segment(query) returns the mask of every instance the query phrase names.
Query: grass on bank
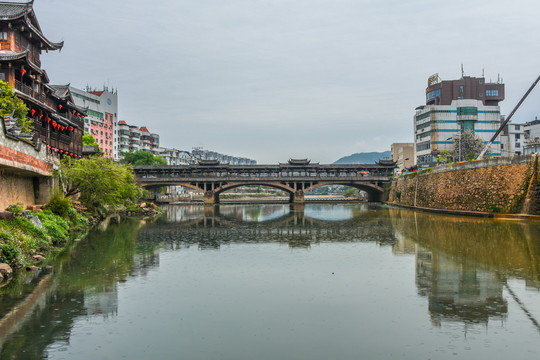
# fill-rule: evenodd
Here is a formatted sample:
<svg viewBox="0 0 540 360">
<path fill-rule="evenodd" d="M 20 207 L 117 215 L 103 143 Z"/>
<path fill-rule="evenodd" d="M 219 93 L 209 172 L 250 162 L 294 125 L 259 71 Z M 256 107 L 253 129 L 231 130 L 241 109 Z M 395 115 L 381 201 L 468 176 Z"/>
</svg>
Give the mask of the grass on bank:
<svg viewBox="0 0 540 360">
<path fill-rule="evenodd" d="M 41 253 L 47 253 L 56 249 L 59 249 L 68 242 L 70 232 L 83 229 L 87 222 L 87 218 L 78 213 L 71 205 L 64 216 L 56 214 L 50 209 L 35 213 L 27 210 L 23 210 L 23 204 L 9 205 L 8 210 L 15 214 L 15 218 L 8 220 L 0 220 L 0 263 L 6 263 L 15 268 L 32 264 L 32 256 Z M 37 224 L 41 223 L 41 227 Z"/>
</svg>

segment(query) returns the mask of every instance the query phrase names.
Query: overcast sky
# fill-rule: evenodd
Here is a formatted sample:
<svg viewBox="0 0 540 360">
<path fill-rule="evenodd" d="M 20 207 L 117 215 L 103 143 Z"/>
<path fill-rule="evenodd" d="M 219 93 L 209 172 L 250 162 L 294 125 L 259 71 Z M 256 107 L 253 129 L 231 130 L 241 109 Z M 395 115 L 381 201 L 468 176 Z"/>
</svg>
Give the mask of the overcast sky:
<svg viewBox="0 0 540 360">
<path fill-rule="evenodd" d="M 328 164 L 350 153 L 389 150 L 392 142 L 413 142 L 413 110 L 424 103 L 427 78 L 436 72 L 444 80 L 460 79 L 462 63 L 467 76 L 481 76 L 484 70 L 486 79 L 496 81 L 500 73 L 506 86 L 506 100 L 501 103 L 502 114 L 508 114 L 540 73 L 540 0 L 444 1 L 420 0 L 137 0 L 35 0 L 34 8 L 45 36 L 52 41 L 65 41 L 62 51 L 42 54 L 42 66 L 47 72 L 52 84 L 70 84 L 78 88 L 108 86 L 119 90 L 119 120 L 147 128 L 161 135 L 161 146 L 187 150 L 197 146 L 231 155 L 250 157 L 261 163 L 283 162 L 290 158 L 307 158 Z M 514 117 L 515 122 L 529 121 L 539 114 L 540 86 L 530 96 Z"/>
</svg>

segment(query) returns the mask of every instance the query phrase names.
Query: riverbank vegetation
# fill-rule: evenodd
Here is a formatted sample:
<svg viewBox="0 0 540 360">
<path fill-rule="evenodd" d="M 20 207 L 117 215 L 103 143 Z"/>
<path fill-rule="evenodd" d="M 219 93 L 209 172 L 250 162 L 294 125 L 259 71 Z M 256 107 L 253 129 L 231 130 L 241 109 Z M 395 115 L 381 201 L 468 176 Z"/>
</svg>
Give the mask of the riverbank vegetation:
<svg viewBox="0 0 540 360">
<path fill-rule="evenodd" d="M 10 205 L 0 221 L 0 263 L 5 263 L 14 268 L 20 268 L 42 262 L 47 254 L 54 253 L 60 250 L 73 239 L 79 236 L 100 219 L 111 213 L 139 214 L 150 215 L 160 212 L 156 206 L 139 205 L 139 201 L 143 193 L 142 189 L 136 182 L 131 165 L 114 163 L 109 159 L 99 156 L 76 160 L 65 157 L 54 174 L 59 184 L 58 188 L 54 189 L 49 202 L 41 207 L 26 211 L 22 203 Z"/>
</svg>

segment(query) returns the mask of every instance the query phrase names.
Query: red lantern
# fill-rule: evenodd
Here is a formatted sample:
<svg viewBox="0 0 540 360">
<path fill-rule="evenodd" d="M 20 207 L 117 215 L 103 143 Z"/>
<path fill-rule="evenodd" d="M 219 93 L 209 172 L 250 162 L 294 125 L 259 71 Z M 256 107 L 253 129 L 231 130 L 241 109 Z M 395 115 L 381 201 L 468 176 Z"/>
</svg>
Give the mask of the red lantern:
<svg viewBox="0 0 540 360">
<path fill-rule="evenodd" d="M 25 69 L 21 69 L 21 75 L 24 76 L 26 72 L 26 70 Z"/>
<path fill-rule="evenodd" d="M 31 111 L 30 109 L 31 115 L 31 116 L 35 116 L 34 115 L 36 111 L 37 110 L 32 109 Z"/>
<path fill-rule="evenodd" d="M 47 118 L 47 123 L 50 123 L 51 122 L 51 118 Z"/>
<path fill-rule="evenodd" d="M 77 116 L 80 116 L 80 113 L 77 113 Z"/>
<path fill-rule="evenodd" d="M 62 104 L 60 104 L 58 105 L 59 109 L 62 109 L 63 105 L 62 107 Z"/>
<path fill-rule="evenodd" d="M 73 131 L 73 127 L 70 127 L 70 131 Z"/>
<path fill-rule="evenodd" d="M 75 114 L 77 112 L 74 110 L 72 110 L 72 114 Z"/>
<path fill-rule="evenodd" d="M 39 117 L 39 119 L 42 119 L 43 115 L 44 114 L 40 114 Z"/>
</svg>

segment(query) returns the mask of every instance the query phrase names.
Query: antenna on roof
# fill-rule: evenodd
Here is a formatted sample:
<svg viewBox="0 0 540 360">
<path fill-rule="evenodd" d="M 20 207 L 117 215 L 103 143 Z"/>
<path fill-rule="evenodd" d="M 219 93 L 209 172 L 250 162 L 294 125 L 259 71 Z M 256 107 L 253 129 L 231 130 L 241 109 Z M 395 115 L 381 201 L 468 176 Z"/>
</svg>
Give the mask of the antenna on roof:
<svg viewBox="0 0 540 360">
<path fill-rule="evenodd" d="M 484 74 L 484 67 L 482 70 L 482 77 L 486 76 Z"/>
<path fill-rule="evenodd" d="M 464 68 L 463 64 L 461 64 L 461 68 L 462 78 L 464 77 Z"/>
</svg>

